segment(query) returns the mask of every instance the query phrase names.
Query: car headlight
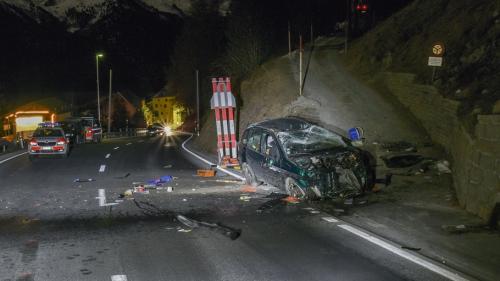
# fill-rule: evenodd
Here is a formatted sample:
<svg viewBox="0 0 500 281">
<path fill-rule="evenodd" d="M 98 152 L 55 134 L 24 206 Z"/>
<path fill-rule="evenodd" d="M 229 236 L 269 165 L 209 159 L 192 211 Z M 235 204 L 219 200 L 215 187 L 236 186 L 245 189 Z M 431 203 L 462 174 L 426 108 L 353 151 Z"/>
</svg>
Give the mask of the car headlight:
<svg viewBox="0 0 500 281">
<path fill-rule="evenodd" d="M 163 129 L 163 133 L 164 131 L 165 135 L 170 136 L 172 133 L 171 127 L 170 126 L 165 126 Z"/>
</svg>

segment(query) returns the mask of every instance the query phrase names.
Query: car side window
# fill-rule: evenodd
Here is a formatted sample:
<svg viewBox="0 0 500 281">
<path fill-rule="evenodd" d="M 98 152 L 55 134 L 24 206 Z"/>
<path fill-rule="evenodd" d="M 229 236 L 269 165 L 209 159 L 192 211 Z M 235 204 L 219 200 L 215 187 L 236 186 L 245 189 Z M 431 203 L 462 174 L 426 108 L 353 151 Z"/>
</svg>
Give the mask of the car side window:
<svg viewBox="0 0 500 281">
<path fill-rule="evenodd" d="M 247 142 L 247 147 L 257 152 L 260 152 L 260 148 L 262 133 L 260 130 L 253 130 L 249 133 L 248 144 Z"/>
<path fill-rule="evenodd" d="M 274 161 L 276 164 L 280 159 L 280 153 L 278 148 L 278 144 L 274 136 L 268 133 L 269 134 L 264 134 L 264 137 L 262 141 L 262 147 L 261 149 L 264 153 L 268 157 Z"/>
</svg>

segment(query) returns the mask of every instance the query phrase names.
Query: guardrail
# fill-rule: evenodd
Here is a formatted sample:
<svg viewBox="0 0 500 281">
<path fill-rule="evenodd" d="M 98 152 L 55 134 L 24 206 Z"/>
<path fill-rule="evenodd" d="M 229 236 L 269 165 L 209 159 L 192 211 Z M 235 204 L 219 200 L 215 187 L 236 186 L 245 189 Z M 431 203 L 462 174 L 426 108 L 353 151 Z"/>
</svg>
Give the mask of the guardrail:
<svg viewBox="0 0 500 281">
<path fill-rule="evenodd" d="M 103 136 L 105 139 L 112 138 L 127 137 L 142 136 L 146 136 L 147 132 L 148 131 L 144 128 L 133 128 L 135 129 L 122 130 L 111 132 L 105 132 L 104 131 Z"/>
</svg>

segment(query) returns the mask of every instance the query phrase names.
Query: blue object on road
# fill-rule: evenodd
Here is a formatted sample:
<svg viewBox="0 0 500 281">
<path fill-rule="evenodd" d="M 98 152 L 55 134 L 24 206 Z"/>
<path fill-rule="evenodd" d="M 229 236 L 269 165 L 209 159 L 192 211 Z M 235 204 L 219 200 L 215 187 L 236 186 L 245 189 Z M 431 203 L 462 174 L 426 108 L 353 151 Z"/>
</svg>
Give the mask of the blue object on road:
<svg viewBox="0 0 500 281">
<path fill-rule="evenodd" d="M 363 132 L 362 128 L 358 127 L 356 127 L 348 130 L 348 133 L 350 140 L 355 141 L 359 141 L 363 139 Z"/>
<path fill-rule="evenodd" d="M 173 180 L 173 177 L 168 175 L 164 176 L 163 176 L 158 179 L 149 180 L 148 183 L 149 184 L 161 185 L 161 184 L 169 182 Z"/>
</svg>

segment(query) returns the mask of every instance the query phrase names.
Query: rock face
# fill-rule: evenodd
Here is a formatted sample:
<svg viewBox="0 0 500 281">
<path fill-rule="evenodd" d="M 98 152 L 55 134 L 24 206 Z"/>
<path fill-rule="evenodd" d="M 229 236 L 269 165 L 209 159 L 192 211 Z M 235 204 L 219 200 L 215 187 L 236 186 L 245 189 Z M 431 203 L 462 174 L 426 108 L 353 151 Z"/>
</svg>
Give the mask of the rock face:
<svg viewBox="0 0 500 281">
<path fill-rule="evenodd" d="M 461 124 L 457 116 L 459 108 L 459 102 L 442 97 L 435 87 L 414 82 L 415 75 L 404 73 L 383 73 L 378 78 L 390 92 L 420 121 L 431 137 L 433 141 L 443 146 L 453 159 L 451 168 L 458 200 L 464 208 L 488 221 L 496 205 L 500 203 L 500 115 L 478 115 L 474 134 L 467 132 Z"/>
</svg>

